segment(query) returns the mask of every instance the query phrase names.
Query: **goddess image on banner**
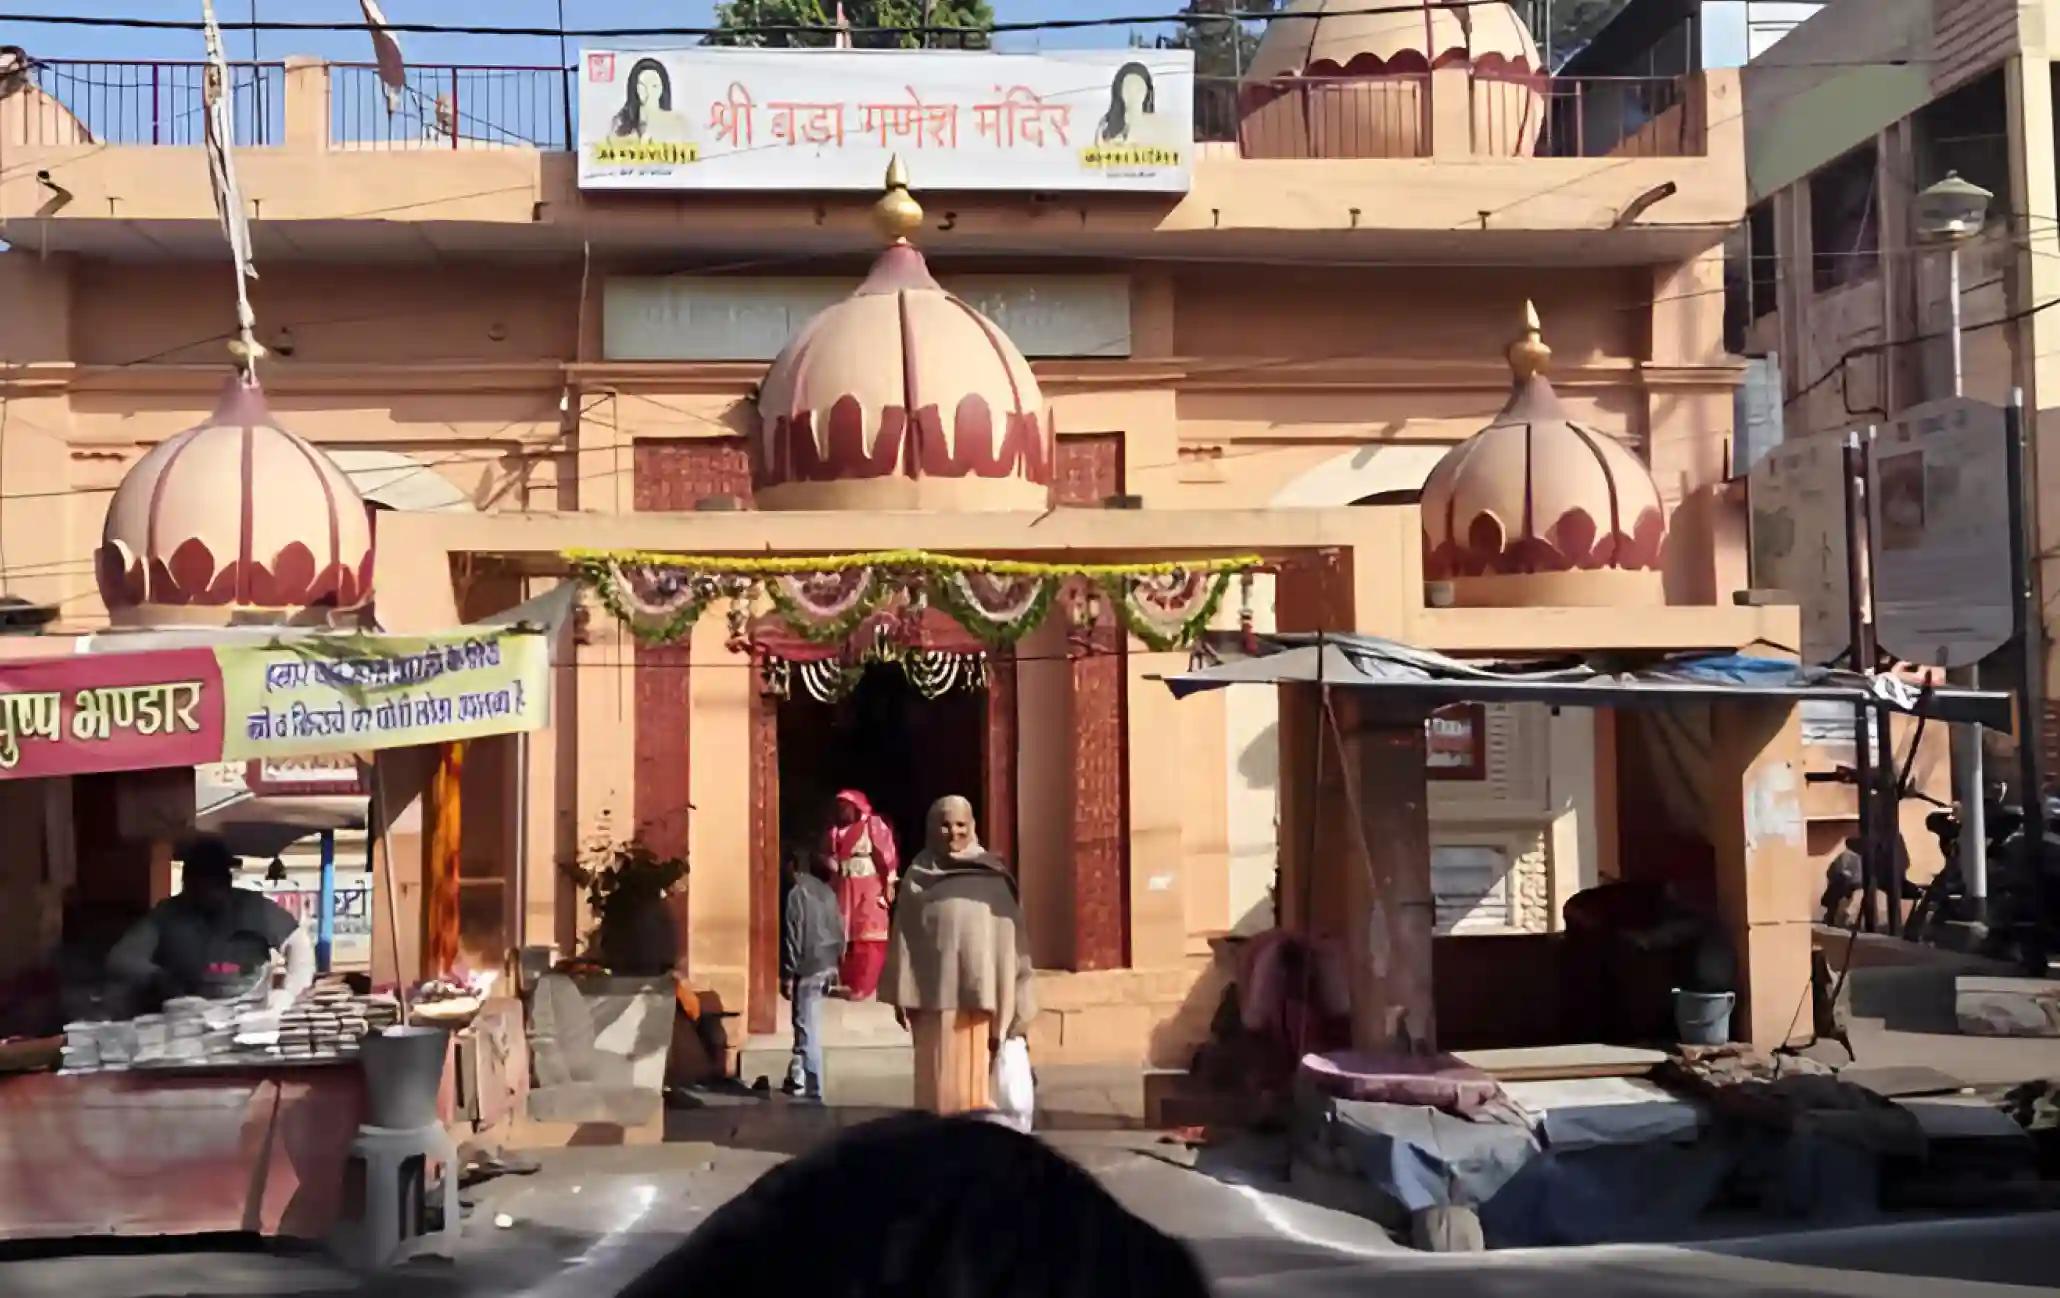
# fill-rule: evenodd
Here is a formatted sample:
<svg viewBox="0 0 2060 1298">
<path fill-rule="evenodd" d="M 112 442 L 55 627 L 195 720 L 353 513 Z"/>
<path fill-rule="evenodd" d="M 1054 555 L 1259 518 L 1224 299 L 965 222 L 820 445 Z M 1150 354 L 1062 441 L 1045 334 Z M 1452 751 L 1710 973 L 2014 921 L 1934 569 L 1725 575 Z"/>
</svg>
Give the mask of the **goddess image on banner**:
<svg viewBox="0 0 2060 1298">
<path fill-rule="evenodd" d="M 548 720 L 548 637 L 530 633 L 482 629 L 424 637 L 380 637 L 378 651 L 367 652 L 360 641 L 315 639 L 286 648 L 220 649 L 226 708 L 223 758 L 233 760 L 433 744 L 539 729 Z"/>
</svg>

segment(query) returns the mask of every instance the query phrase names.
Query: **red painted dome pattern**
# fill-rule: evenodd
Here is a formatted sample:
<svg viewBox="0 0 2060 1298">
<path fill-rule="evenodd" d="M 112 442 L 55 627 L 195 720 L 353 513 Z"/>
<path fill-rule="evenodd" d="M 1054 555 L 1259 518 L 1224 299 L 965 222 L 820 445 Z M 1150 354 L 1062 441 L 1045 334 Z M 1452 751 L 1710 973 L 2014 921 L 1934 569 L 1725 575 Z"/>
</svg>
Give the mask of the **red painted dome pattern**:
<svg viewBox="0 0 2060 1298">
<path fill-rule="evenodd" d="M 1544 71 L 1534 40 L 1523 20 L 1510 5 L 1481 0 L 1457 6 L 1438 0 L 1404 0 L 1403 4 L 1368 6 L 1357 0 L 1291 0 L 1269 24 L 1244 74 L 1249 78 L 1420 75 L 1440 66 L 1470 65 L 1478 72 L 1531 75 Z"/>
<path fill-rule="evenodd" d="M 1492 424 L 1448 453 L 1431 472 L 1422 493 L 1425 577 L 1433 581 L 1482 576 L 1604 570 L 1655 571 L 1660 568 L 1666 533 L 1665 509 L 1649 472 L 1634 454 L 1608 435 L 1569 422 L 1543 375 L 1520 378 L 1509 404 Z"/>
<path fill-rule="evenodd" d="M 899 242 L 883 251 L 854 295 L 823 310 L 801 328 L 770 367 L 760 393 L 761 434 L 755 471 L 762 502 L 778 507 L 779 488 L 800 484 L 977 478 L 996 484 L 995 507 L 1042 508 L 1050 492 L 1054 442 L 1038 385 L 1021 353 L 996 325 L 937 284 L 917 249 Z M 842 503 L 864 505 L 862 491 Z"/>
<path fill-rule="evenodd" d="M 233 379 L 210 420 L 154 447 L 128 471 L 109 504 L 95 566 L 100 593 L 116 622 L 223 620 L 238 614 L 287 617 L 308 609 L 351 610 L 370 599 L 373 549 L 370 523 L 362 500 L 344 473 L 317 448 L 274 423 L 259 388 Z"/>
</svg>

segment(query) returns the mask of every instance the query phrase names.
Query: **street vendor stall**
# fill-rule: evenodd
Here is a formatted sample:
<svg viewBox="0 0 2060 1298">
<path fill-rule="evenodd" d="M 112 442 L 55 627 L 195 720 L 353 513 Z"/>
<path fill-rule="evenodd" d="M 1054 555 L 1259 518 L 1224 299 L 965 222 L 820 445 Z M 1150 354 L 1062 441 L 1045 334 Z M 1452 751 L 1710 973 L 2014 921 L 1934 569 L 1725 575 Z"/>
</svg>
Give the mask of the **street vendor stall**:
<svg viewBox="0 0 2060 1298">
<path fill-rule="evenodd" d="M 1798 1029 L 1798 1005 L 1807 1005 L 1811 908 L 1817 887 L 1802 865 L 1802 775 L 1795 710 L 1805 702 L 1833 703 L 2006 729 L 2012 714 L 2007 692 L 1909 685 L 1893 676 L 1838 671 L 1734 652 L 1468 660 L 1368 635 L 1305 633 L 1253 638 L 1218 636 L 1207 646 L 1217 661 L 1164 679 L 1176 698 L 1233 685 L 1283 686 L 1284 723 L 1309 736 L 1309 754 L 1286 753 L 1297 782 L 1284 789 L 1284 813 L 1316 821 L 1309 831 L 1332 855 L 1308 854 L 1285 862 L 1281 890 L 1286 923 L 1375 958 L 1349 960 L 1354 1047 L 1429 1051 L 1438 1041 L 1433 972 L 1433 916 L 1425 810 L 1426 722 L 1433 710 L 1461 701 L 1524 702 L 1645 712 L 1706 708 L 1710 731 L 1699 813 L 1712 857 L 1709 899 L 1738 966 L 1736 1037 L 1767 1049 L 1786 1044 Z"/>
<path fill-rule="evenodd" d="M 338 982 L 319 984 L 290 1007 L 263 1009 L 262 987 L 250 1004 L 167 1001 L 164 1014 L 129 1021 L 96 1017 L 101 995 L 75 964 L 51 987 L 43 1028 L 65 1027 L 61 1072 L 55 1043 L 8 1053 L 16 1072 L 0 1074 L 0 1237 L 248 1231 L 320 1238 L 335 1220 L 350 1147 L 367 1108 L 355 1038 L 399 1016 L 391 998 L 357 996 Z M 531 626 L 483 626 L 415 637 L 278 628 L 263 636 L 214 633 L 224 644 L 89 652 L 0 663 L 0 783 L 44 781 L 123 787 L 125 780 L 186 789 L 185 830 L 194 824 L 193 766 L 346 752 L 370 757 L 376 774 L 382 753 L 535 730 L 547 720 L 549 638 Z M 126 891 L 132 910 L 170 891 L 168 843 L 122 854 L 148 857 L 147 877 Z M 61 863 L 76 892 L 122 892 L 92 859 Z M 176 799 L 146 827 L 163 838 L 181 826 Z M 81 798 L 78 840 L 97 843 L 93 798 Z"/>
</svg>

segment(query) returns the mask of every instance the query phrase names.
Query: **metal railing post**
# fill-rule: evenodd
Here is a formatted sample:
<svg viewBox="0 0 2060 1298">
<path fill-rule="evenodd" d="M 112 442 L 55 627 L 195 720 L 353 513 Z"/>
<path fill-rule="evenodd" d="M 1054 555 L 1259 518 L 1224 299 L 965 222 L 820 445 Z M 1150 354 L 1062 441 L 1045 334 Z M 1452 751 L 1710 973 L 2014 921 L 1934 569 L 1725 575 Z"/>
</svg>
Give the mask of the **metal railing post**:
<svg viewBox="0 0 2060 1298">
<path fill-rule="evenodd" d="M 573 96 L 577 88 L 577 69 L 573 67 L 561 67 L 560 73 L 565 149 L 569 152 L 578 153 L 578 143 L 575 133 Z"/>
</svg>

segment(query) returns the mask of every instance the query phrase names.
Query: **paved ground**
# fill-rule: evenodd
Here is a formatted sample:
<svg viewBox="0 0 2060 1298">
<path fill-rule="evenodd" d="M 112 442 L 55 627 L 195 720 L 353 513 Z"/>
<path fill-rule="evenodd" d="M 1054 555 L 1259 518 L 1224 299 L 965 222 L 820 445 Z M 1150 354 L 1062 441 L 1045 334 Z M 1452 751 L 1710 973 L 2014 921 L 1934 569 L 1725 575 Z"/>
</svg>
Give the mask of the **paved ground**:
<svg viewBox="0 0 2060 1298">
<path fill-rule="evenodd" d="M 1583 1298 L 1835 1294 L 1883 1298 L 2047 1292 L 2060 1281 L 2060 1214 L 1889 1226 L 1673 1245 L 1503 1252 L 1471 1257 L 1429 1257 L 1399 1247 L 1372 1223 L 1297 1200 L 1256 1151 L 1227 1153 L 1206 1173 L 1181 1165 L 1188 1157 L 1136 1131 L 1062 1130 L 1047 1137 L 1098 1175 L 1122 1201 L 1163 1228 L 1190 1241 L 1223 1295 L 1507 1295 L 1576 1292 Z M 457 1263 L 421 1262 L 369 1286 L 317 1257 L 219 1247 L 24 1259 L 0 1263 L 0 1292 L 12 1298 L 156 1298 L 177 1294 L 218 1298 L 377 1292 L 381 1298 L 465 1298 L 487 1294 L 539 1298 L 604 1298 L 767 1168 L 865 1114 L 854 1110 L 801 1110 L 775 1101 L 692 1114 L 664 1147 L 568 1149 L 546 1155 L 542 1172 L 479 1187 Z"/>
<path fill-rule="evenodd" d="M 1952 967 L 1856 968 L 1847 993 L 1850 1039 L 1856 1062 L 1867 1067 L 1920 1066 L 1936 1069 L 1969 1086 L 2000 1087 L 2022 1081 L 2060 1076 L 2060 1039 L 1980 1037 L 1960 1034 L 1955 1011 Z"/>
</svg>

